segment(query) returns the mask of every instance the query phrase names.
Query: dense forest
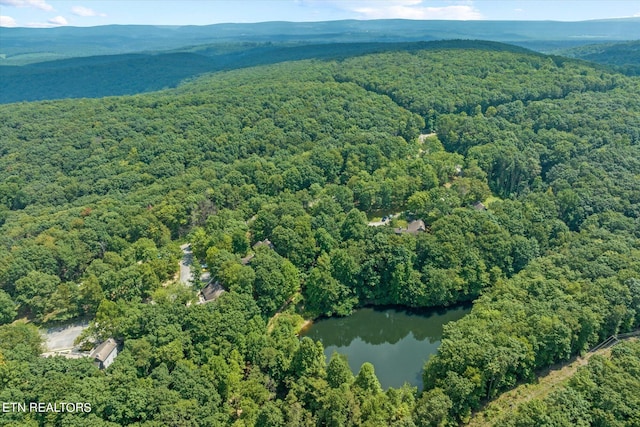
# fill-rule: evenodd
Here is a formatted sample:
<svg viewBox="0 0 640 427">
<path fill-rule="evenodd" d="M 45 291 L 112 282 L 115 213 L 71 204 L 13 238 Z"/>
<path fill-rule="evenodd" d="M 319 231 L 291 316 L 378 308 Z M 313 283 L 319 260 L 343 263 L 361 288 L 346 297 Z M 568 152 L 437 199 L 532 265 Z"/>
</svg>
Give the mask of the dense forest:
<svg viewBox="0 0 640 427">
<path fill-rule="evenodd" d="M 0 105 L 0 401 L 92 402 L 92 413 L 9 413 L 0 418 L 0 425 L 185 426 L 435 426 L 463 424 L 480 405 L 521 381 L 533 381 L 537 370 L 585 351 L 608 336 L 640 327 L 640 80 L 577 61 L 471 42 L 451 48 L 386 52 L 340 59 L 299 61 L 210 74 L 172 89 L 141 95 Z M 408 386 L 382 390 L 371 364 L 364 364 L 355 376 L 339 354 L 326 361 L 321 343 L 296 337 L 303 318 L 347 315 L 362 305 L 439 307 L 474 301 L 471 315 L 446 326 L 439 353 L 424 366 L 424 391 Z M 638 344 L 615 346 L 611 363 L 596 359 L 563 391 L 518 410 L 512 425 L 574 425 L 568 414 L 579 414 L 579 425 L 637 425 L 638 400 L 606 401 L 598 396 L 603 387 L 619 396 L 637 395 L 640 380 Z M 84 338 L 90 342 L 115 337 L 124 348 L 109 368 L 101 371 L 88 359 L 41 358 L 42 342 L 36 326 L 81 317 L 94 319 Z M 190 242 L 195 256 L 228 291 L 214 302 L 194 305 L 195 291 L 174 281 L 183 242 Z M 377 211 L 403 213 L 388 226 L 368 227 L 368 216 Z M 416 218 L 425 221 L 426 231 L 414 234 L 394 232 Z"/>
<path fill-rule="evenodd" d="M 118 95 L 131 95 L 176 87 L 183 81 L 209 72 L 224 71 L 255 66 L 307 59 L 338 60 L 353 56 L 390 51 L 409 51 L 450 48 L 465 48 L 470 42 L 455 40 L 448 41 L 380 43 L 368 42 L 309 44 L 300 42 L 280 43 L 265 42 L 223 43 L 208 44 L 168 51 L 94 56 L 45 61 L 16 66 L 0 66 L 0 103 L 6 103 L 87 97 L 94 98 Z M 522 52 L 527 50 L 516 46 L 477 40 L 474 45 L 492 49 Z"/>
<path fill-rule="evenodd" d="M 561 55 L 613 66 L 619 71 L 625 74 L 635 76 L 640 75 L 640 41 L 635 41 L 589 45 L 560 50 Z"/>
<path fill-rule="evenodd" d="M 638 44 L 630 41 L 640 39 L 640 18 L 581 22 L 537 21 L 468 21 L 354 20 L 305 23 L 287 22 L 271 22 L 248 24 L 221 24 L 206 26 L 156 26 L 132 25 L 85 27 L 33 28 L 0 28 L 0 103 L 76 98 L 129 95 L 173 88 L 186 79 L 195 78 L 205 73 L 306 59 L 340 60 L 348 57 L 390 51 L 408 51 L 449 48 L 458 44 L 463 47 L 473 40 L 474 47 L 521 52 L 526 48 L 541 52 L 579 58 L 614 67 L 623 74 L 638 75 Z"/>
<path fill-rule="evenodd" d="M 631 426 L 640 424 L 640 383 L 637 375 L 629 375 L 628 372 L 637 373 L 640 368 L 640 342 L 622 344 L 611 349 L 611 358 L 597 356 L 591 359 L 588 365 L 572 376 L 564 387 L 554 391 L 542 399 L 534 399 L 520 406 L 503 425 L 525 427 L 529 426 L 554 425 L 589 426 L 596 425 Z"/>
</svg>

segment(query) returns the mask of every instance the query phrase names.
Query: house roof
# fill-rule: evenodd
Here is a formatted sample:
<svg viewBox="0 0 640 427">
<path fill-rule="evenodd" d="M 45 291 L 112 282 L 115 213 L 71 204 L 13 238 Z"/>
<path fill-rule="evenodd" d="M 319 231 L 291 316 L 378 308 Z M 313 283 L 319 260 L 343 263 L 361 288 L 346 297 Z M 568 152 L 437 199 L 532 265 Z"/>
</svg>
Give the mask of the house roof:
<svg viewBox="0 0 640 427">
<path fill-rule="evenodd" d="M 274 249 L 274 246 L 272 242 L 268 239 L 264 239 L 263 241 L 260 241 L 254 244 L 253 247 L 254 249 L 259 247 L 266 246 L 272 249 Z"/>
<path fill-rule="evenodd" d="M 395 228 L 394 231 L 397 234 L 407 233 L 412 234 L 417 234 L 417 233 L 426 231 L 426 226 L 423 220 L 415 220 L 408 224 L 409 225 L 405 228 Z"/>
<path fill-rule="evenodd" d="M 113 338 L 109 338 L 93 350 L 90 356 L 103 363 L 108 357 L 117 347 L 117 342 Z"/>
<path fill-rule="evenodd" d="M 243 258 L 241 258 L 241 264 L 244 265 L 248 265 L 255 256 L 255 254 L 251 254 Z"/>
<path fill-rule="evenodd" d="M 408 224 L 407 228 L 407 232 L 410 233 L 415 233 L 419 231 L 424 231 L 427 229 L 423 220 L 415 220 Z"/>
<path fill-rule="evenodd" d="M 482 202 L 478 201 L 471 206 L 476 210 L 486 210 L 486 207 Z"/>
<path fill-rule="evenodd" d="M 211 281 L 201 291 L 202 296 L 205 301 L 209 301 L 217 299 L 224 291 L 224 289 L 220 283 L 216 281 L 216 282 Z"/>
</svg>

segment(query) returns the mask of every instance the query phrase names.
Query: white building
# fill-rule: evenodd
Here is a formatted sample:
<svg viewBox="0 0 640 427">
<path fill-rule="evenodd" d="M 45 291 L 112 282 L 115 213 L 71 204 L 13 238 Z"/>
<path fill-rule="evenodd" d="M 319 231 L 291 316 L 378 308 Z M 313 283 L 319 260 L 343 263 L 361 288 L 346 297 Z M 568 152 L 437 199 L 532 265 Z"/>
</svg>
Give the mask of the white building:
<svg viewBox="0 0 640 427">
<path fill-rule="evenodd" d="M 114 360 L 118 353 L 118 349 L 117 342 L 113 338 L 109 338 L 93 350 L 90 357 L 93 358 L 97 366 L 101 369 L 105 369 L 112 364 Z"/>
</svg>

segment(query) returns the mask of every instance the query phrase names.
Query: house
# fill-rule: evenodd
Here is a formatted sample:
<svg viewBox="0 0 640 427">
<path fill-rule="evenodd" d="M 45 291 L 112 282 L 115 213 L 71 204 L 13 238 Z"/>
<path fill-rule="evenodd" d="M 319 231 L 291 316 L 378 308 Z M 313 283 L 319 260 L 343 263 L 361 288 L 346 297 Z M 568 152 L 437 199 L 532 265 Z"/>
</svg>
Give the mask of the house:
<svg viewBox="0 0 640 427">
<path fill-rule="evenodd" d="M 201 304 L 216 300 L 220 295 L 225 292 L 223 286 L 217 281 L 211 281 L 200 291 L 199 295 L 199 303 Z"/>
<path fill-rule="evenodd" d="M 261 241 L 258 242 L 253 245 L 253 249 L 255 249 L 259 247 L 265 247 L 265 246 L 271 249 L 275 249 L 275 248 L 272 242 L 268 239 L 263 239 L 265 240 Z"/>
<path fill-rule="evenodd" d="M 472 205 L 473 209 L 477 210 L 478 211 L 483 211 L 488 209 L 486 207 L 482 202 L 478 201 Z"/>
<path fill-rule="evenodd" d="M 417 233 L 426 231 L 426 226 L 423 220 L 414 220 L 408 224 L 406 228 L 395 228 L 394 230 L 396 234 L 402 234 L 406 233 L 415 235 Z"/>
<path fill-rule="evenodd" d="M 241 264 L 244 265 L 248 265 L 255 256 L 255 254 L 251 254 L 245 257 L 241 258 Z"/>
<path fill-rule="evenodd" d="M 415 220 L 408 224 L 406 233 L 415 234 L 419 232 L 423 232 L 426 230 L 426 226 L 423 220 Z"/>
<path fill-rule="evenodd" d="M 252 247 L 255 251 L 258 248 L 263 247 L 267 247 L 273 250 L 275 249 L 275 247 L 272 242 L 268 239 L 264 239 L 263 241 L 260 241 L 254 244 Z M 251 261 L 255 256 L 255 255 L 256 254 L 252 253 L 245 257 L 241 258 L 241 264 L 244 265 L 249 265 Z"/>
<path fill-rule="evenodd" d="M 105 369 L 112 364 L 118 353 L 118 347 L 117 343 L 113 338 L 109 338 L 96 347 L 91 353 L 90 357 L 94 359 L 95 364 L 101 369 Z"/>
</svg>

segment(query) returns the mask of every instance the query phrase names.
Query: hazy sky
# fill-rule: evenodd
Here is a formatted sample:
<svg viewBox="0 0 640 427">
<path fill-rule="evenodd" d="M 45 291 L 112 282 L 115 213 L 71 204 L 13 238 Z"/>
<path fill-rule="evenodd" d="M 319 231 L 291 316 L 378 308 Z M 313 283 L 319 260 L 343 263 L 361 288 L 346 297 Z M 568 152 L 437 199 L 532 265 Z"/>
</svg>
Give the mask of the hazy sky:
<svg viewBox="0 0 640 427">
<path fill-rule="evenodd" d="M 346 19 L 376 19 L 393 18 L 416 19 L 487 20 L 553 20 L 568 21 L 628 17 L 640 17 L 640 0 L 572 0 L 480 0 L 442 1 L 420 0 L 255 0 L 251 1 L 207 0 L 186 1 L 152 0 L 78 0 L 0 0 L 0 26 L 47 27 L 64 25 L 79 26 L 89 26 L 113 24 L 198 25 L 231 22 L 298 21 L 320 21 Z"/>
</svg>

